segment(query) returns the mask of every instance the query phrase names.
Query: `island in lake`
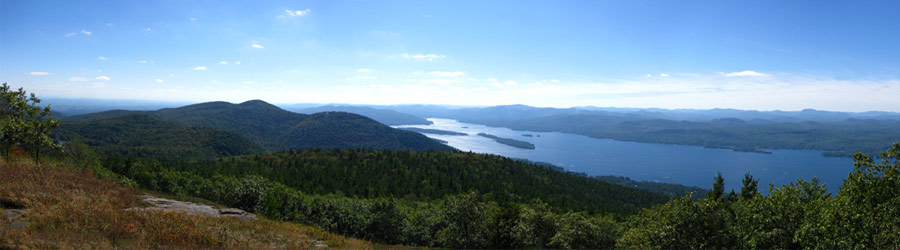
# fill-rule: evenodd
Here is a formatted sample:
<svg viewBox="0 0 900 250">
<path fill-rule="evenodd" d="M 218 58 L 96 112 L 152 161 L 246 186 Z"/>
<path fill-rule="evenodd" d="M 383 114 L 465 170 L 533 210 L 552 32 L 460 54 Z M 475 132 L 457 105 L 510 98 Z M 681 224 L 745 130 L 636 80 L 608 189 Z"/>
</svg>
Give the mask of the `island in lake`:
<svg viewBox="0 0 900 250">
<path fill-rule="evenodd" d="M 531 134 L 522 134 L 522 136 L 527 137 L 533 137 L 533 135 Z"/>
<path fill-rule="evenodd" d="M 399 129 L 411 131 L 421 133 L 435 134 L 442 135 L 467 135 L 469 134 L 465 133 L 453 131 L 434 129 L 428 129 L 412 127 L 406 127 L 402 128 L 399 128 Z"/>
<path fill-rule="evenodd" d="M 494 135 L 483 133 L 478 133 L 478 135 L 483 137 L 490 138 L 499 143 L 519 148 L 528 149 L 535 149 L 535 148 L 534 144 L 528 142 L 512 139 L 499 137 Z"/>
</svg>

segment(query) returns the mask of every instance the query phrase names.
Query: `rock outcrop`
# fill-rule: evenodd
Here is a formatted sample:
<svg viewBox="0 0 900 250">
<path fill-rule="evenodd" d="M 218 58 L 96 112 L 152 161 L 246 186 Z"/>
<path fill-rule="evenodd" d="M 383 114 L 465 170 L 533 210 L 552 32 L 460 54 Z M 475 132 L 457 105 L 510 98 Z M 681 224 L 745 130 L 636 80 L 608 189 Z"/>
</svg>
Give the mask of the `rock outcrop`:
<svg viewBox="0 0 900 250">
<path fill-rule="evenodd" d="M 228 208 L 218 209 L 212 206 L 189 202 L 179 201 L 154 197 L 145 195 L 140 198 L 154 207 L 129 208 L 125 210 L 151 210 L 172 211 L 188 213 L 188 214 L 201 215 L 215 218 L 226 217 L 231 217 L 246 221 L 257 220 L 259 219 L 253 214 L 236 208 Z"/>
</svg>

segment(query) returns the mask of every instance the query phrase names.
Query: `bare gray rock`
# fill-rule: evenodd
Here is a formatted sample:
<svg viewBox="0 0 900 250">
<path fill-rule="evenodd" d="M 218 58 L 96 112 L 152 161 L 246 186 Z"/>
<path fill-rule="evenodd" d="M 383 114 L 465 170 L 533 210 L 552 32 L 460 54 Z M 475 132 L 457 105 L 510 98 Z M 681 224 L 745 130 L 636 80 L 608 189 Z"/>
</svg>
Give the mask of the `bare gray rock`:
<svg viewBox="0 0 900 250">
<path fill-rule="evenodd" d="M 10 228 L 18 229 L 22 229 L 27 228 L 28 224 L 28 223 L 23 220 L 25 218 L 23 218 L 25 210 L 21 209 L 4 209 L 5 213 L 5 217 L 7 218 L 7 221 L 13 221 L 9 224 Z"/>
<path fill-rule="evenodd" d="M 149 196 L 141 196 L 141 199 L 154 207 L 134 208 L 129 208 L 125 210 L 138 210 L 136 211 L 149 210 L 173 211 L 216 218 L 227 217 L 234 217 L 244 221 L 259 220 L 254 214 L 235 208 L 228 208 L 218 209 L 212 206 L 189 202 L 179 201 Z"/>
</svg>

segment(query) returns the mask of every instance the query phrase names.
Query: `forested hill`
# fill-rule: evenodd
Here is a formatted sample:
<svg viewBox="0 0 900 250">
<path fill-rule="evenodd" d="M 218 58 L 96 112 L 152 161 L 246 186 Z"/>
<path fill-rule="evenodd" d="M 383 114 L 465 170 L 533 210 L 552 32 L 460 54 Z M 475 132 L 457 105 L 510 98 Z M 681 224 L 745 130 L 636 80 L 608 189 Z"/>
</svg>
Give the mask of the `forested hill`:
<svg viewBox="0 0 900 250">
<path fill-rule="evenodd" d="M 438 200 L 446 196 L 475 191 L 485 195 L 495 202 L 529 203 L 537 198 L 561 211 L 585 211 L 607 213 L 627 214 L 669 200 L 664 195 L 608 183 L 591 178 L 562 172 L 553 169 L 499 156 L 459 152 L 423 152 L 356 150 L 310 150 L 231 157 L 208 161 L 172 165 L 177 169 L 208 177 L 216 175 L 236 176 L 259 175 L 271 180 L 310 194 L 340 194 L 357 198 L 400 198 L 417 201 L 427 201 Z"/>
<path fill-rule="evenodd" d="M 289 110 L 305 114 L 310 114 L 322 112 L 336 111 L 352 113 L 362 115 L 373 119 L 379 122 L 390 126 L 399 125 L 428 125 L 433 123 L 423 118 L 399 112 L 393 110 L 383 109 L 377 109 L 368 107 L 348 106 L 328 105 L 324 106 L 300 109 L 289 109 Z"/>
<path fill-rule="evenodd" d="M 271 151 L 314 148 L 360 148 L 425 151 L 432 150 L 449 151 L 453 148 L 417 133 L 395 129 L 360 115 L 336 112 L 310 115 L 299 114 L 287 111 L 260 100 L 255 100 L 237 104 L 222 102 L 212 102 L 196 104 L 177 108 L 162 109 L 157 111 L 112 111 L 69 117 L 62 122 L 75 122 L 101 118 L 108 118 L 137 113 L 146 114 L 163 120 L 175 122 L 188 126 L 202 126 L 216 128 L 239 134 Z"/>
<path fill-rule="evenodd" d="M 147 159 L 172 160 L 179 160 L 205 158 L 259 153 L 264 151 L 262 147 L 240 135 L 219 129 L 207 127 L 193 127 L 159 119 L 146 114 L 138 113 L 124 113 L 118 116 L 106 117 L 74 122 L 64 123 L 53 132 L 54 137 L 68 143 L 83 143 L 90 146 L 103 155 L 112 156 L 128 156 Z"/>
</svg>

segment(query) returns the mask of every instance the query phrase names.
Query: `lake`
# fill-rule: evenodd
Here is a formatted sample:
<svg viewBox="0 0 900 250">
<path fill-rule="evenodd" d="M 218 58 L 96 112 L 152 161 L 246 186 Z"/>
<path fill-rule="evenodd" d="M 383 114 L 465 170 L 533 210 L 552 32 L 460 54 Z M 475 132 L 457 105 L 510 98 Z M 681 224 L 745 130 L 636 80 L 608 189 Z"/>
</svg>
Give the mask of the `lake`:
<svg viewBox="0 0 900 250">
<path fill-rule="evenodd" d="M 394 127 L 411 127 L 446 130 L 467 133 L 469 136 L 425 134 L 430 137 L 446 141 L 448 145 L 462 150 L 551 163 L 570 171 L 585 173 L 589 175 L 608 175 L 623 176 L 638 180 L 672 183 L 710 188 L 717 171 L 725 177 L 726 193 L 732 189 L 739 193 L 743 176 L 747 172 L 759 179 L 759 191 L 767 195 L 769 183 L 774 183 L 776 187 L 801 178 L 808 180 L 814 177 L 820 178 L 820 183 L 825 183 L 831 193 L 836 193 L 843 180 L 853 168 L 851 158 L 821 157 L 821 151 L 801 150 L 770 150 L 773 154 L 739 152 L 723 149 L 715 149 L 691 146 L 629 142 L 593 138 L 571 134 L 552 132 L 516 131 L 512 129 L 464 123 L 448 119 L 429 118 L 433 125 L 403 125 Z M 517 148 L 499 143 L 489 138 L 476 135 L 486 133 L 502 137 L 529 142 L 535 145 L 535 150 Z"/>
</svg>

